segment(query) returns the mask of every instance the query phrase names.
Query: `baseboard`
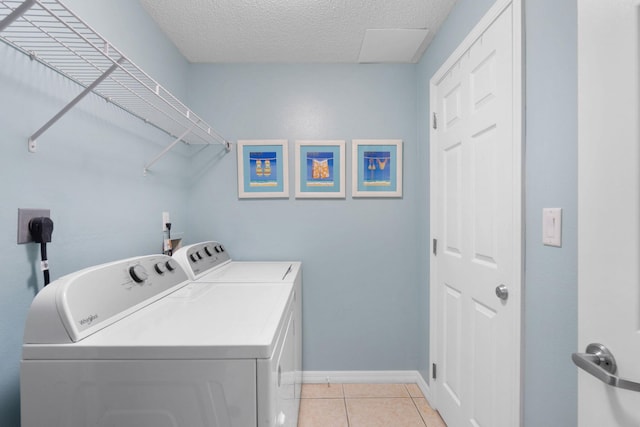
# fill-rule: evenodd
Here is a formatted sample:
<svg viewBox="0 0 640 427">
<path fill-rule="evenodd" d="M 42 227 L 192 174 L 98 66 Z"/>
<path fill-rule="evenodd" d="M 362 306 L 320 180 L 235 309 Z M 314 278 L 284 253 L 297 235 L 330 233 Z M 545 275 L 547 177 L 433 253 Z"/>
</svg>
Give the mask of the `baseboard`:
<svg viewBox="0 0 640 427">
<path fill-rule="evenodd" d="M 302 379 L 303 383 L 381 383 L 406 383 L 415 383 L 420 388 L 428 402 L 432 403 L 430 387 L 418 371 L 303 371 L 303 375 Z"/>
</svg>

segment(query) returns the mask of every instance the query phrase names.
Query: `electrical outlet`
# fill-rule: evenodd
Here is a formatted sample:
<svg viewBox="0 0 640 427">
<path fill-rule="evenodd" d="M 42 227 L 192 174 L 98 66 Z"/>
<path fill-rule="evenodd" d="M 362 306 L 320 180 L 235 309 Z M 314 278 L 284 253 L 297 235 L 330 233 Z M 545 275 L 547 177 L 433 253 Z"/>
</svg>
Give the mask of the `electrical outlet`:
<svg viewBox="0 0 640 427">
<path fill-rule="evenodd" d="M 162 230 L 163 232 L 167 231 L 166 224 L 171 222 L 170 220 L 170 216 L 169 212 L 162 212 Z"/>
<path fill-rule="evenodd" d="M 30 209 L 18 208 L 18 219 L 17 242 L 18 244 L 22 244 L 29 243 L 34 241 L 29 230 L 29 223 L 31 219 L 39 217 L 46 217 L 50 218 L 50 209 Z"/>
</svg>

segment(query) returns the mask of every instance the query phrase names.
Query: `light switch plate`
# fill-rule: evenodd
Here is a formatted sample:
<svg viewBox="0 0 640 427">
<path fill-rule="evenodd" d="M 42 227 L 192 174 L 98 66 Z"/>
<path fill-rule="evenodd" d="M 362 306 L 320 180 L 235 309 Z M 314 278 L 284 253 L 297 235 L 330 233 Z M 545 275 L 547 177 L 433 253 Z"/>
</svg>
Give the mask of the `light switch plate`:
<svg viewBox="0 0 640 427">
<path fill-rule="evenodd" d="M 19 244 L 29 243 L 34 241 L 29 230 L 29 223 L 31 219 L 39 217 L 50 217 L 50 209 L 30 209 L 18 208 L 18 219 L 17 242 Z"/>
<path fill-rule="evenodd" d="M 167 231 L 166 224 L 171 222 L 170 220 L 170 216 L 169 212 L 164 211 L 166 212 L 162 212 L 162 231 L 165 232 Z"/>
<path fill-rule="evenodd" d="M 543 244 L 548 246 L 561 247 L 562 245 L 562 208 L 543 208 Z"/>
</svg>

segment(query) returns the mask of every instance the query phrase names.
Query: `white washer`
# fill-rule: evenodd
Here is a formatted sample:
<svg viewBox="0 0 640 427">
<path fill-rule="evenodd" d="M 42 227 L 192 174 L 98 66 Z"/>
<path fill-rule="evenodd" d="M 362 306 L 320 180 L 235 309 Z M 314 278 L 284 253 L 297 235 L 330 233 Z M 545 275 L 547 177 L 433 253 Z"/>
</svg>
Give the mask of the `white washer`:
<svg viewBox="0 0 640 427">
<path fill-rule="evenodd" d="M 123 260 L 86 269 L 55 281 L 38 293 L 29 312 L 26 325 L 21 366 L 21 414 L 23 427 L 139 426 L 144 427 L 246 427 L 297 426 L 298 401 L 295 395 L 295 340 L 293 336 L 293 285 L 258 283 L 198 283 L 190 281 L 184 269 L 169 256 L 155 255 Z"/>
<path fill-rule="evenodd" d="M 221 243 L 214 241 L 205 241 L 180 248 L 172 255 L 183 267 L 191 279 L 197 282 L 216 283 L 261 283 L 293 285 L 294 289 L 294 314 L 293 333 L 295 337 L 295 364 L 296 368 L 295 383 L 295 396 L 298 401 L 300 397 L 302 378 L 302 263 L 297 261 L 233 261 L 225 248 Z"/>
</svg>

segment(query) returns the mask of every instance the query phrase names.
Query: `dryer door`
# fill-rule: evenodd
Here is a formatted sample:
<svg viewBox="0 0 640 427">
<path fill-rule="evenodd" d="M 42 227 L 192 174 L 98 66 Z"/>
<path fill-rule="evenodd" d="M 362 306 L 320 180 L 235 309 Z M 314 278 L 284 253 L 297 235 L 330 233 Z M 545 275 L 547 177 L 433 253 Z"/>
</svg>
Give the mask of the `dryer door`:
<svg viewBox="0 0 640 427">
<path fill-rule="evenodd" d="M 300 400 L 296 392 L 296 368 L 294 322 L 294 313 L 290 310 L 287 314 L 287 320 L 281 332 L 278 343 L 273 355 L 270 359 L 258 359 L 257 365 L 258 375 L 258 427 L 297 427 Z"/>
</svg>

